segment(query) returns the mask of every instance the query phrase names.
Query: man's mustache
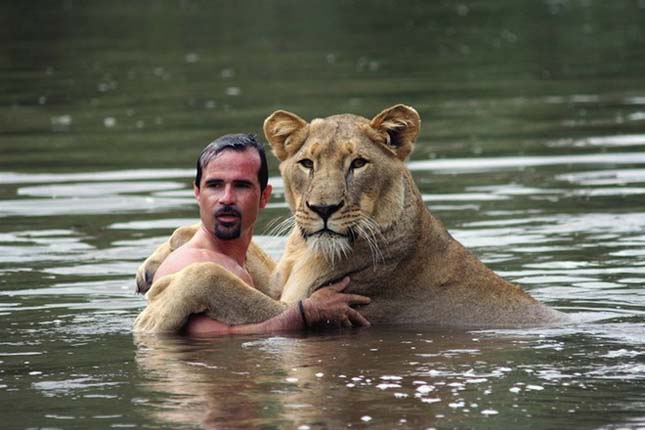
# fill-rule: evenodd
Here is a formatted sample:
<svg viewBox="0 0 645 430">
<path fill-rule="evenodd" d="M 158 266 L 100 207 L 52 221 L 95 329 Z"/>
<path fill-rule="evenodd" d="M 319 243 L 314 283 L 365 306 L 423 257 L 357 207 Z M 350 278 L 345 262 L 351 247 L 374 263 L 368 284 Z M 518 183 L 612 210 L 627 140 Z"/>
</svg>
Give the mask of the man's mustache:
<svg viewBox="0 0 645 430">
<path fill-rule="evenodd" d="M 216 210 L 216 211 L 214 215 L 216 217 L 226 215 L 231 216 L 236 216 L 241 218 L 241 213 L 235 206 L 231 205 L 225 205 Z"/>
</svg>

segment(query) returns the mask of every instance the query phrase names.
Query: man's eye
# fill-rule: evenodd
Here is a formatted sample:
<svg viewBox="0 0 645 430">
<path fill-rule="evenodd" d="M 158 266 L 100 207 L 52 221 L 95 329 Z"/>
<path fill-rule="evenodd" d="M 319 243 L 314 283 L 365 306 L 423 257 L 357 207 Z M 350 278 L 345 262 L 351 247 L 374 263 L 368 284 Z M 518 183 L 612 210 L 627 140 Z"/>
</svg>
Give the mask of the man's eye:
<svg viewBox="0 0 645 430">
<path fill-rule="evenodd" d="M 350 167 L 352 169 L 358 169 L 365 166 L 367 163 L 368 165 L 368 160 L 361 158 L 357 158 L 353 160 Z"/>
<path fill-rule="evenodd" d="M 299 164 L 306 169 L 313 169 L 314 165 L 313 161 L 305 158 L 297 162 Z"/>
</svg>

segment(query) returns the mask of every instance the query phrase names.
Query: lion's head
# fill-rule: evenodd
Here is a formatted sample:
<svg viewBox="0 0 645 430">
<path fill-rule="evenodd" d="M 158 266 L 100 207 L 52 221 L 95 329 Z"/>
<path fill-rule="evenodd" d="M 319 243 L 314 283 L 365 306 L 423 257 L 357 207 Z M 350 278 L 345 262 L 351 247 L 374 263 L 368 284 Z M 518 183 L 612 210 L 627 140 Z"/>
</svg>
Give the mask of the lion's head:
<svg viewBox="0 0 645 430">
<path fill-rule="evenodd" d="M 383 111 L 370 120 L 356 115 L 342 114 L 307 122 L 295 114 L 280 110 L 269 116 L 264 123 L 264 133 L 280 163 L 280 170 L 284 179 L 286 199 L 293 213 L 297 228 L 310 249 L 325 256 L 330 263 L 351 253 L 354 242 L 362 238 L 373 245 L 381 233 L 400 217 L 403 206 L 405 160 L 411 151 L 419 130 L 420 120 L 418 113 L 412 108 L 404 105 L 397 105 Z"/>
</svg>

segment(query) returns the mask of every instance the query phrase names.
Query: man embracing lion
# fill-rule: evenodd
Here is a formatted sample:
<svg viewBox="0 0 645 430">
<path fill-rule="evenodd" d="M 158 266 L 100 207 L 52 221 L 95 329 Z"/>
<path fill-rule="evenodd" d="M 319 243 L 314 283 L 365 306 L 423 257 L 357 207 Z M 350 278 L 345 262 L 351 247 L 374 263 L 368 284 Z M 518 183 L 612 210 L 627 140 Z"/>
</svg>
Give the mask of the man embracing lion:
<svg viewBox="0 0 645 430">
<path fill-rule="evenodd" d="M 222 136 L 209 144 L 201 153 L 197 162 L 197 170 L 194 185 L 194 194 L 199 207 L 201 223 L 194 236 L 187 242 L 173 251 L 159 266 L 152 279 L 153 283 L 178 273 L 187 266 L 197 263 L 216 263 L 251 287 L 262 291 L 268 284 L 268 279 L 254 279 L 248 269 L 247 256 L 251 247 L 255 257 L 254 265 L 267 265 L 262 274 L 268 276 L 274 265 L 273 261 L 251 242 L 255 224 L 259 213 L 267 205 L 273 188 L 268 182 L 268 170 L 265 151 L 252 134 L 235 134 Z M 299 329 L 320 324 L 331 325 L 369 326 L 369 322 L 352 305 L 369 304 L 370 298 L 361 295 L 341 293 L 349 283 L 349 277 L 345 278 L 339 282 L 318 290 L 308 298 L 289 307 L 276 316 L 267 320 L 249 324 L 229 325 L 215 320 L 203 313 L 193 313 L 183 325 L 182 331 L 189 335 L 234 334 L 260 333 Z M 145 309 L 135 323 L 135 329 L 145 327 L 146 313 Z"/>
</svg>

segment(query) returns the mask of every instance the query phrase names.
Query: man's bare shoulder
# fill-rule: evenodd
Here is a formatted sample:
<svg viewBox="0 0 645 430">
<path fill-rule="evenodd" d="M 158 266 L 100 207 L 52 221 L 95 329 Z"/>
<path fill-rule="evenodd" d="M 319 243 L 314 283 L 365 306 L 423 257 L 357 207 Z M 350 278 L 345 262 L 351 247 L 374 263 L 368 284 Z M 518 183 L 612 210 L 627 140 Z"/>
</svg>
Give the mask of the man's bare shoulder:
<svg viewBox="0 0 645 430">
<path fill-rule="evenodd" d="M 154 276 L 154 281 L 162 277 L 179 271 L 188 265 L 199 262 L 212 262 L 222 264 L 222 260 L 228 260 L 228 257 L 216 252 L 203 248 L 193 247 L 190 243 L 186 243 L 175 250 L 162 262 Z"/>
<path fill-rule="evenodd" d="M 246 270 L 241 267 L 230 257 L 224 254 L 205 248 L 197 247 L 188 242 L 175 250 L 162 262 L 154 276 L 154 281 L 162 277 L 179 271 L 191 264 L 201 262 L 210 262 L 218 264 L 222 266 L 252 286 L 253 282 Z"/>
</svg>

